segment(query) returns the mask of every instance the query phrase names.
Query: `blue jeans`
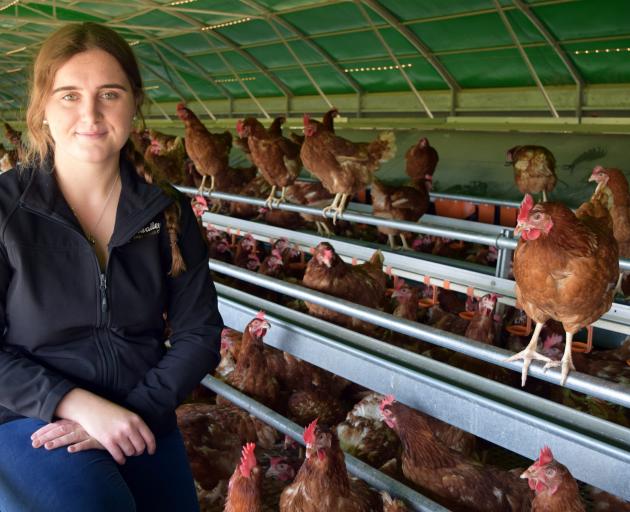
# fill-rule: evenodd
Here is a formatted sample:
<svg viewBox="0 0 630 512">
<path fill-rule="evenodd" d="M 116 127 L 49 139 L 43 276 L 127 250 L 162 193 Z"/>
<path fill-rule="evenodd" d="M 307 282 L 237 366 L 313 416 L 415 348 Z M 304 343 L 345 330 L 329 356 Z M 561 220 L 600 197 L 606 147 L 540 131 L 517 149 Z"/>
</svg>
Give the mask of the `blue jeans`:
<svg viewBox="0 0 630 512">
<path fill-rule="evenodd" d="M 180 432 L 176 430 L 156 439 L 157 448 L 154 455 L 145 454 L 127 458 L 124 465 L 118 465 L 106 450 L 90 450 L 70 454 L 65 447 L 49 451 L 42 447 L 36 449 L 31 446 L 30 435 L 46 424 L 38 419 L 24 418 L 0 425 L 0 512 L 198 512 L 199 508 L 191 472 Z"/>
</svg>

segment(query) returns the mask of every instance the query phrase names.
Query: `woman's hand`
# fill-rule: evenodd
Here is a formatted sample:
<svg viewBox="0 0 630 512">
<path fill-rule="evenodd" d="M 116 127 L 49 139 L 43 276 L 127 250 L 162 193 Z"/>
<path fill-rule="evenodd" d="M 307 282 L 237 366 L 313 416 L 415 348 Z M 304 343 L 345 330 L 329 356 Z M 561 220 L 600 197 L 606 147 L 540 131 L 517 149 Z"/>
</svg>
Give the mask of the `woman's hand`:
<svg viewBox="0 0 630 512">
<path fill-rule="evenodd" d="M 149 454 L 155 453 L 156 444 L 154 435 L 140 416 L 91 392 L 76 387 L 66 395 L 58 404 L 55 414 L 59 417 L 71 420 L 81 425 L 87 434 L 103 446 L 119 464 L 124 464 L 127 457 L 142 454 L 146 449 Z"/>
<path fill-rule="evenodd" d="M 43 446 L 48 450 L 56 449 L 64 446 L 68 446 L 68 451 L 73 453 L 91 449 L 106 450 L 97 440 L 90 436 L 80 424 L 71 420 L 66 419 L 62 419 L 48 424 L 34 432 L 31 437 L 33 447 L 36 448 Z"/>
</svg>

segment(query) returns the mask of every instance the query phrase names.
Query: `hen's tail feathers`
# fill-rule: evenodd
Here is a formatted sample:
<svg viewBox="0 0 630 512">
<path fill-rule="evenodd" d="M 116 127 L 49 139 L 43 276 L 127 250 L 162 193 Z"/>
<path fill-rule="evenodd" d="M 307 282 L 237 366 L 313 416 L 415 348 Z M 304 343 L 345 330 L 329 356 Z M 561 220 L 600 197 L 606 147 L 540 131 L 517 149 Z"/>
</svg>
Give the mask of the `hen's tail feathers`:
<svg viewBox="0 0 630 512">
<path fill-rule="evenodd" d="M 370 143 L 369 150 L 370 152 L 374 151 L 374 155 L 378 160 L 380 162 L 385 162 L 391 160 L 395 155 L 397 149 L 395 135 L 393 131 L 386 131 L 380 133 L 377 139 Z"/>
<path fill-rule="evenodd" d="M 384 261 L 384 257 L 381 251 L 377 249 L 374 253 L 368 262 L 372 265 L 382 268 Z"/>
</svg>

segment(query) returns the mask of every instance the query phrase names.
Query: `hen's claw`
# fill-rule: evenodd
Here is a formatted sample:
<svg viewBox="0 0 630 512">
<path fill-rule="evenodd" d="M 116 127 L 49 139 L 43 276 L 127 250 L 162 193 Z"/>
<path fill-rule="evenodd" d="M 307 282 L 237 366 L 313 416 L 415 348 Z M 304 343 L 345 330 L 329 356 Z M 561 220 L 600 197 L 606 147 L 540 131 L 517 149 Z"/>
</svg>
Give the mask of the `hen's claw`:
<svg viewBox="0 0 630 512">
<path fill-rule="evenodd" d="M 550 368 L 561 366 L 561 381 L 560 383 L 563 387 L 566 382 L 569 372 L 576 369 L 572 361 L 572 358 L 569 352 L 569 357 L 564 357 L 559 361 L 554 361 L 554 360 L 547 362 L 543 368 L 543 371 L 546 372 Z"/>
<path fill-rule="evenodd" d="M 505 362 L 511 362 L 522 359 L 523 360 L 522 377 L 522 387 L 524 387 L 527 379 L 528 370 L 533 360 L 543 361 L 548 364 L 554 362 L 551 359 L 533 350 L 525 348 L 526 349 L 506 359 L 505 358 Z"/>
</svg>

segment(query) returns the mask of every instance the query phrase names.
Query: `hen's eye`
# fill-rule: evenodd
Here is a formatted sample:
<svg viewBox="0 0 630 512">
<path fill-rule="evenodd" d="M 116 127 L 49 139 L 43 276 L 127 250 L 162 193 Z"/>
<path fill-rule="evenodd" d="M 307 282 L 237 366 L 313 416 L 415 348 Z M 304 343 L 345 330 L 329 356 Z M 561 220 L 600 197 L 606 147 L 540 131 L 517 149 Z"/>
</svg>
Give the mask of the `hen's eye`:
<svg viewBox="0 0 630 512">
<path fill-rule="evenodd" d="M 540 213 L 535 213 L 532 217 L 532 219 L 536 221 L 541 220 L 542 216 L 542 214 Z"/>
<path fill-rule="evenodd" d="M 547 469 L 546 472 L 545 472 L 548 477 L 553 477 L 555 474 L 555 470 L 553 469 Z"/>
</svg>

